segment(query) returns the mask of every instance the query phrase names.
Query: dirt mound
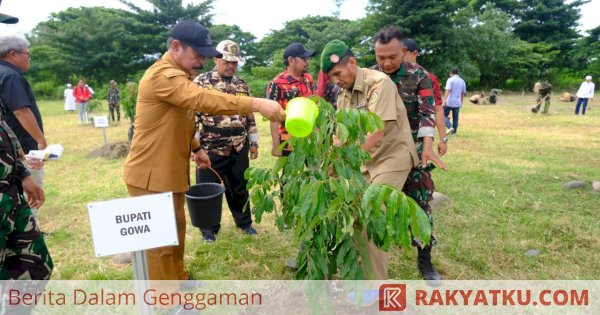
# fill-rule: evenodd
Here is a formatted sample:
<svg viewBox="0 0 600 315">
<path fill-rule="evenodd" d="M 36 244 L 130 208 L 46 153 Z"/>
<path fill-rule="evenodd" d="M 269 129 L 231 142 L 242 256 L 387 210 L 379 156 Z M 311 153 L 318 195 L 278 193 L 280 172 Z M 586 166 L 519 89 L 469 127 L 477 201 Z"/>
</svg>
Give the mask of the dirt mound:
<svg viewBox="0 0 600 315">
<path fill-rule="evenodd" d="M 131 145 L 130 142 L 125 141 L 123 142 L 113 143 L 107 144 L 93 151 L 86 156 L 88 159 L 101 157 L 109 159 L 117 159 L 126 157 L 129 151 Z"/>
</svg>

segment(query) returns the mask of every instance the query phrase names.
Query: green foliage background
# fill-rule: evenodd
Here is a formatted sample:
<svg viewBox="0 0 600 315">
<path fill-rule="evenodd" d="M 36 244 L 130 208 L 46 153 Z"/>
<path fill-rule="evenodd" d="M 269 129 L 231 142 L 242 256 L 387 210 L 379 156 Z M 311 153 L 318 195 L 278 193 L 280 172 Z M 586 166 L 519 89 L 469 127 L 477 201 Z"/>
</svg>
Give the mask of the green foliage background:
<svg viewBox="0 0 600 315">
<path fill-rule="evenodd" d="M 127 6 L 127 10 L 98 7 L 71 8 L 52 14 L 50 19 L 37 25 L 29 37 L 34 58 L 29 75 L 37 98 L 61 99 L 65 84 L 83 78 L 95 89 L 104 89 L 112 79 L 122 84 L 127 80 L 139 78 L 147 67 L 164 53 L 170 28 L 178 22 L 185 19 L 198 21 L 210 29 L 214 44 L 226 38 L 239 42 L 246 60 L 239 74 L 249 83 L 254 96 L 263 96 L 266 85 L 282 68 L 282 51 L 290 42 L 300 42 L 317 51 L 317 57 L 310 60 L 310 71 L 315 77 L 319 69 L 318 58 L 325 43 L 336 38 L 344 41 L 353 48 L 362 66 L 371 66 L 376 62 L 372 49 L 372 38 L 377 31 L 386 25 L 397 25 L 406 35 L 415 39 L 421 47 L 419 62 L 444 80 L 450 68 L 458 67 L 470 90 L 487 89 L 491 87 L 518 90 L 530 89 L 534 82 L 541 79 L 549 80 L 558 89 L 575 90 L 585 75 L 599 76 L 600 72 L 600 26 L 588 31 L 583 37 L 576 30 L 580 15 L 580 6 L 590 0 L 505 0 L 489 2 L 482 0 L 370 0 L 365 18 L 351 21 L 339 18 L 339 10 L 332 16 L 310 16 L 286 22 L 283 28 L 272 31 L 260 40 L 236 25 L 212 25 L 212 0 L 207 0 L 200 3 L 183 5 L 182 0 L 146 0 L 152 9 L 143 9 L 126 0 L 119 0 Z M 339 8 L 345 1 L 334 1 Z M 209 60 L 206 69 L 215 65 Z"/>
</svg>

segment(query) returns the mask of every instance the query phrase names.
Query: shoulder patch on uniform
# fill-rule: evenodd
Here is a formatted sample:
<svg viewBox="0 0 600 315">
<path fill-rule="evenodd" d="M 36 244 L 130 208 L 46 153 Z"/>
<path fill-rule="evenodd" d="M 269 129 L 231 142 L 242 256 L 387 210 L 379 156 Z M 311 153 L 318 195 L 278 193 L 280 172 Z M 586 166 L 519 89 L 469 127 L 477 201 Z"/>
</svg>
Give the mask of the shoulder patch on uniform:
<svg viewBox="0 0 600 315">
<path fill-rule="evenodd" d="M 373 92 L 371 95 L 370 100 L 369 98 L 369 103 L 373 104 L 377 102 L 378 100 L 378 94 L 377 92 Z"/>
<path fill-rule="evenodd" d="M 183 71 L 178 69 L 168 69 L 164 71 L 163 74 L 165 77 L 169 78 L 177 76 L 184 76 L 187 74 Z"/>
</svg>

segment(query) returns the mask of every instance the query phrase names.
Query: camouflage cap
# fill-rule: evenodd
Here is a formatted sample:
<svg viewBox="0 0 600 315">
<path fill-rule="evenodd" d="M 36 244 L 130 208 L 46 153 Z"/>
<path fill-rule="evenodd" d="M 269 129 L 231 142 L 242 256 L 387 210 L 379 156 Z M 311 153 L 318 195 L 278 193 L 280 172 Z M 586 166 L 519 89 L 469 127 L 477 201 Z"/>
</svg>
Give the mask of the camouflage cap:
<svg viewBox="0 0 600 315">
<path fill-rule="evenodd" d="M 321 55 L 321 60 L 320 62 L 321 70 L 326 74 L 338 64 L 342 59 L 345 54 L 349 48 L 345 43 L 336 39 L 331 41 L 326 44 Z"/>
<path fill-rule="evenodd" d="M 239 45 L 235 42 L 231 40 L 223 40 L 216 46 L 216 50 L 222 54 L 222 59 L 231 62 L 242 62 L 245 60 L 241 56 L 241 50 Z"/>
</svg>

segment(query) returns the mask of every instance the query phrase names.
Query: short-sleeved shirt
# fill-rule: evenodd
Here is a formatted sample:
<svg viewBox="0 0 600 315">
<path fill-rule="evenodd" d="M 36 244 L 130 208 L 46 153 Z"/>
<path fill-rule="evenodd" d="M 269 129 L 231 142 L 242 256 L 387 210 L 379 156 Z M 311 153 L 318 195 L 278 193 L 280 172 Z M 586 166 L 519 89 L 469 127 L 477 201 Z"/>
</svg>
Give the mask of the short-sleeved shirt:
<svg viewBox="0 0 600 315">
<path fill-rule="evenodd" d="M 203 149 L 210 153 L 222 156 L 230 156 L 233 151 L 240 152 L 246 144 L 248 135 L 253 134 L 258 134 L 254 115 L 251 113 L 247 115 L 210 115 L 206 113 L 196 112 L 197 118 L 200 125 L 200 142 Z M 207 89 L 212 89 L 233 95 L 250 96 L 248 84 L 236 75 L 230 78 L 224 78 L 214 69 L 210 71 L 197 76 L 193 81 L 200 87 Z"/>
<path fill-rule="evenodd" d="M 398 93 L 395 85 L 387 75 L 381 72 L 364 68 L 357 68 L 356 78 L 352 90 L 341 89 L 338 99 L 338 108 L 355 108 L 372 112 L 380 116 L 385 126 L 383 140 L 372 148 L 370 153 L 371 159 L 367 161 L 361 169 L 363 172 L 367 171 L 372 178 L 383 173 L 399 171 L 410 169 L 418 164 L 418 157 L 412 137 L 405 107 Z"/>
<path fill-rule="evenodd" d="M 307 97 L 315 94 L 316 89 L 312 75 L 308 73 L 303 73 L 302 77 L 298 80 L 293 77 L 287 70 L 278 75 L 270 82 L 267 93 L 267 98 L 276 101 L 285 109 L 288 101 L 296 97 Z M 279 129 L 279 134 L 287 134 L 283 122 Z"/>
<path fill-rule="evenodd" d="M 0 99 L 7 112 L 3 115 L 7 124 L 16 135 L 25 153 L 38 149 L 36 140 L 24 129 L 13 113 L 15 111 L 27 107 L 31 110 L 41 131 L 43 132 L 43 124 L 41 115 L 33 93 L 29 84 L 23 75 L 24 73 L 21 69 L 10 63 L 0 60 Z"/>
<path fill-rule="evenodd" d="M 446 103 L 446 106 L 451 107 L 461 107 L 462 105 L 461 94 L 466 94 L 466 84 L 464 80 L 457 75 L 452 75 L 454 76 L 450 77 L 446 83 L 445 89 L 450 90 L 450 94 Z"/>
</svg>

